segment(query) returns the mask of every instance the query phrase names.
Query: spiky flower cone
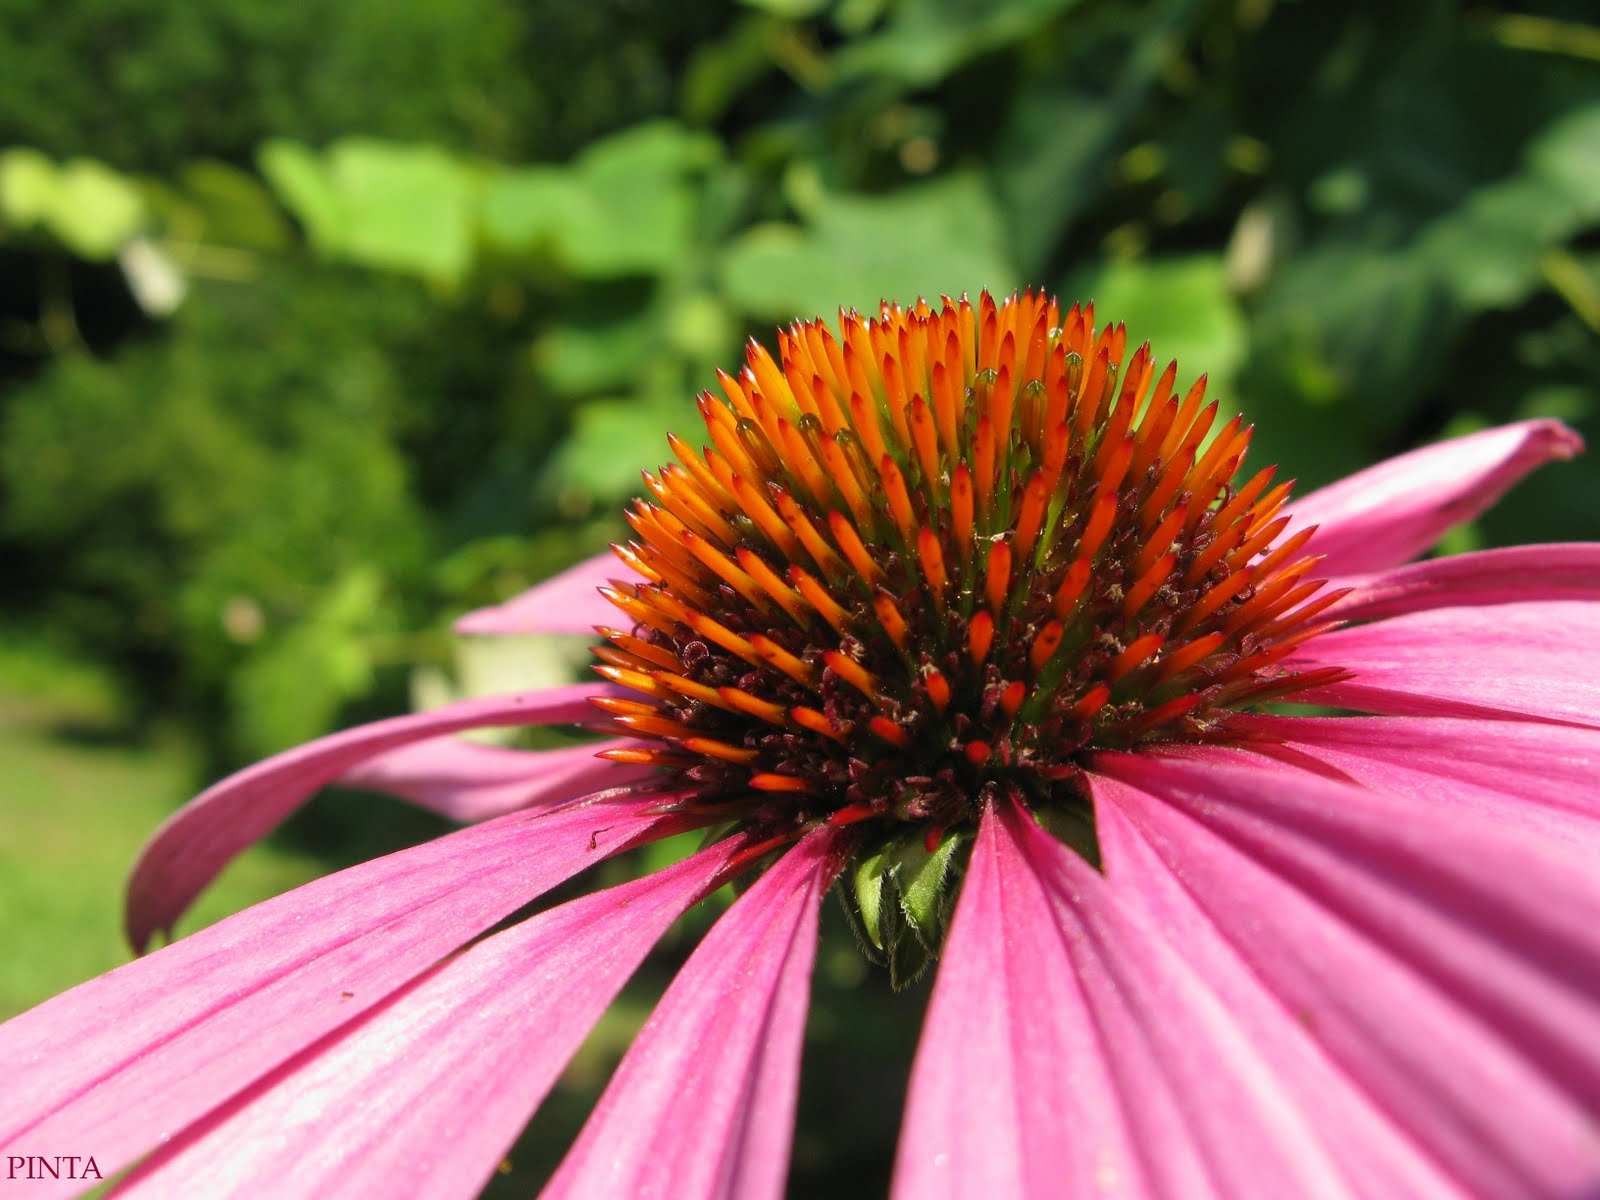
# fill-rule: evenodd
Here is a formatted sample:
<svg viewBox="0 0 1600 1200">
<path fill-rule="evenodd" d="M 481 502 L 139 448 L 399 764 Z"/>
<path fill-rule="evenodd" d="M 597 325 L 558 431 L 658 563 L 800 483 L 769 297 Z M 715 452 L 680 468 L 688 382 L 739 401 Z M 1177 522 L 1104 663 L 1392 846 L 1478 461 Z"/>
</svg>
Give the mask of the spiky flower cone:
<svg viewBox="0 0 1600 1200">
<path fill-rule="evenodd" d="M 929 852 L 971 828 L 984 800 L 1000 789 L 1018 792 L 1038 811 L 1086 819 L 1075 758 L 1089 749 L 1218 736 L 1232 711 L 1338 678 L 1337 668 L 1292 675 L 1275 665 L 1292 647 L 1326 627 L 1315 619 L 1338 595 L 1322 592 L 1302 532 L 1275 546 L 1289 489 L 1268 467 L 1233 487 L 1251 435 L 1237 417 L 1219 428 L 1202 378 L 1179 397 L 1176 362 L 1159 372 L 1148 344 L 1127 357 L 1122 325 L 1095 329 L 1092 304 L 1061 313 L 1055 301 L 1029 291 L 998 304 L 991 298 L 842 315 L 842 339 L 815 321 L 780 332 L 778 361 L 752 342 L 745 371 L 699 401 L 712 446 L 698 452 L 674 437 L 676 462 L 645 478 L 651 495 L 628 515 L 638 539 L 615 550 L 647 583 L 609 592 L 632 630 L 605 630 L 602 674 L 642 696 L 597 700 L 625 730 L 661 744 L 609 753 L 678 770 L 698 787 L 700 804 L 782 835 L 813 823 L 872 822 L 867 853 L 914 831 Z"/>
</svg>

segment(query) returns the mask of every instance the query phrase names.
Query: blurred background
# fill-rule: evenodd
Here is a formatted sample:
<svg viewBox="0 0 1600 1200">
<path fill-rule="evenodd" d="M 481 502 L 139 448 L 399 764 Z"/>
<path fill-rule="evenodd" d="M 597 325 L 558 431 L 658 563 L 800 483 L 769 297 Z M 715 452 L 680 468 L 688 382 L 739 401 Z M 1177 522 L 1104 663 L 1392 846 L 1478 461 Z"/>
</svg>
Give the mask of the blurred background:
<svg viewBox="0 0 1600 1200">
<path fill-rule="evenodd" d="M 1258 424 L 1255 462 L 1280 461 L 1307 487 L 1433 438 L 1532 415 L 1559 415 L 1600 443 L 1600 33 L 1588 4 L 1085 0 L 354 0 L 337 6 L 304 0 L 0 0 L 0 1017 L 120 961 L 119 883 L 140 841 L 165 814 L 219 773 L 334 728 L 462 693 L 545 683 L 580 670 L 582 647 L 456 645 L 449 618 L 508 595 L 618 536 L 620 504 L 665 456 L 664 430 L 695 430 L 692 396 L 779 321 L 966 289 L 1036 286 L 1088 300 Z M 882 1193 L 920 1000 L 890 996 L 836 928 L 819 968 L 794 1189 Z M 327 795 L 233 868 L 190 927 L 318 874 L 437 833 L 432 821 L 372 796 Z M 595 1037 L 494 1191 L 531 1191 L 690 939 L 676 938 Z M 1600 468 L 1585 463 L 1543 471 L 1452 546 L 1600 537 Z"/>
</svg>

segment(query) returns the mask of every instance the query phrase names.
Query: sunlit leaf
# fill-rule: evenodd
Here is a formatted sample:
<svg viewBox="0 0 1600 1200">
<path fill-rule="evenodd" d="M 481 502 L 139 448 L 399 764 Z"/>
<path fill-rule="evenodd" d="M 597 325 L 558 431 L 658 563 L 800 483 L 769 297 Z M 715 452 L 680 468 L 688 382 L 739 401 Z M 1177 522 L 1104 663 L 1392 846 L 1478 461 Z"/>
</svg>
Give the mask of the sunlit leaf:
<svg viewBox="0 0 1600 1200">
<path fill-rule="evenodd" d="M 305 230 L 312 244 L 325 253 L 337 252 L 342 243 L 345 214 L 343 204 L 319 156 L 306 145 L 286 139 L 272 139 L 263 145 L 257 155 L 259 165 L 267 181 Z"/>
<path fill-rule="evenodd" d="M 448 282 L 461 279 L 471 266 L 474 180 L 468 168 L 440 148 L 351 138 L 338 142 L 326 156 L 318 156 L 301 145 L 281 140 L 266 144 L 261 154 L 262 169 L 323 254 L 379 268 L 411 273 Z"/>
<path fill-rule="evenodd" d="M 75 159 L 58 168 L 43 156 L 27 150 L 11 150 L 0 161 L 0 217 L 22 228 L 41 223 L 70 251 L 86 259 L 107 260 L 144 227 L 148 213 L 140 189 L 132 180 L 91 159 Z"/>
<path fill-rule="evenodd" d="M 461 164 L 438 147 L 394 145 L 361 139 L 348 139 L 335 145 L 330 157 L 332 178 L 346 215 L 341 248 L 349 257 L 372 266 L 411 271 L 447 281 L 464 276 L 471 262 L 471 181 Z"/>
<path fill-rule="evenodd" d="M 669 122 L 651 122 L 590 145 L 573 164 L 572 177 L 582 199 L 563 209 L 559 251 L 565 264 L 580 276 L 598 278 L 665 271 L 687 251 L 693 238 L 694 204 L 693 173 L 710 164 L 716 153 L 716 142 Z"/>
<path fill-rule="evenodd" d="M 56 166 L 49 157 L 31 148 L 15 147 L 0 152 L 0 216 L 6 224 L 19 229 L 26 229 L 43 220 L 56 204 L 58 187 Z"/>
<path fill-rule="evenodd" d="M 914 301 L 917 297 L 980 290 L 1009 291 L 1018 284 L 1017 274 L 1006 253 L 1004 233 L 992 198 L 978 175 L 962 173 L 879 196 L 822 194 L 809 226 L 769 225 L 755 228 L 734 242 L 722 264 L 722 283 L 731 302 L 744 312 L 761 317 L 828 315 L 841 306 L 875 311 L 880 300 Z"/>
<path fill-rule="evenodd" d="M 521 168 L 506 168 L 490 173 L 482 190 L 480 213 L 484 238 L 494 248 L 510 253 L 525 253 L 552 242 L 561 235 L 572 219 L 571 214 L 585 204 L 581 191 L 564 168 L 533 166 Z"/>
</svg>

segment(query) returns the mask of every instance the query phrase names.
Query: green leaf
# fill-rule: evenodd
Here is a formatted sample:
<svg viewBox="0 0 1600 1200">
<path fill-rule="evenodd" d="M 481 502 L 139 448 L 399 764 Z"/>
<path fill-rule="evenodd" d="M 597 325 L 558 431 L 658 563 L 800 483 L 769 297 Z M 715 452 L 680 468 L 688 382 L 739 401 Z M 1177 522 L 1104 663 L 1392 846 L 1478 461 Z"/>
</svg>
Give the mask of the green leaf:
<svg viewBox="0 0 1600 1200">
<path fill-rule="evenodd" d="M 1111 261 L 1075 274 L 1062 286 L 1062 302 L 1094 301 L 1096 321 L 1125 322 L 1131 347 L 1148 340 L 1161 368 L 1174 358 L 1180 363 L 1179 387 L 1185 387 L 1202 372 L 1208 374 L 1208 395 L 1229 404 L 1234 399 L 1235 377 L 1247 343 L 1244 318 L 1228 287 L 1222 256 L 1202 254 L 1144 260 Z"/>
<path fill-rule="evenodd" d="M 965 834 L 948 834 L 934 851 L 927 850 L 920 836 L 912 831 L 857 862 L 844 889 L 845 910 L 870 956 L 889 965 L 892 986 L 900 989 L 917 979 L 938 956 L 951 907 L 950 874 L 955 853 L 968 838 Z"/>
<path fill-rule="evenodd" d="M 1593 87 L 1537 58 L 1467 34 L 1444 10 L 1418 10 L 1410 17 L 1417 29 L 1389 28 L 1372 14 L 1353 20 L 1330 51 L 1325 24 L 1290 16 L 1289 30 L 1300 30 L 1270 67 L 1284 104 L 1265 106 L 1255 132 L 1270 146 L 1276 182 L 1310 200 L 1303 220 L 1282 223 L 1281 256 L 1252 299 L 1253 333 L 1248 373 L 1253 415 L 1272 416 L 1275 405 L 1298 428 L 1290 445 L 1288 421 L 1262 421 L 1258 453 L 1285 454 L 1305 485 L 1411 441 L 1465 396 L 1477 396 L 1482 372 L 1459 366 L 1464 338 L 1474 329 L 1475 354 L 1496 353 L 1520 318 L 1482 322 L 1481 313 L 1523 306 L 1549 282 L 1540 265 L 1547 255 L 1600 219 L 1596 146 L 1600 127 Z M 1317 414 L 1288 406 L 1297 394 L 1327 408 Z M 1303 78 L 1304 86 L 1281 86 L 1289 78 Z M 1425 53 L 1401 48 L 1429 44 Z"/>
<path fill-rule="evenodd" d="M 825 10 L 828 6 L 829 0 L 740 0 L 748 7 L 760 10 L 775 16 L 791 20 L 799 20 L 812 17 Z"/>
<path fill-rule="evenodd" d="M 327 256 L 449 283 L 460 281 L 471 267 L 476 181 L 470 169 L 438 147 L 349 138 L 338 142 L 321 158 L 302 146 L 286 141 L 269 142 L 261 151 L 261 166 L 271 184 L 304 225 L 314 245 Z"/>
<path fill-rule="evenodd" d="M 1559 188 L 1587 219 L 1594 220 L 1600 213 L 1600 155 L 1595 151 L 1600 142 L 1600 103 L 1590 103 L 1561 117 L 1539 136 L 1528 152 L 1528 159 L 1533 169 L 1553 187 Z"/>
<path fill-rule="evenodd" d="M 470 221 L 473 185 L 466 169 L 438 147 L 397 145 L 362 139 L 347 139 L 335 145 L 330 156 L 331 174 L 344 211 L 341 251 L 355 261 L 452 282 L 463 278 L 471 264 L 472 234 Z"/>
<path fill-rule="evenodd" d="M 881 851 L 864 859 L 856 867 L 850 880 L 855 903 L 854 910 L 859 919 L 864 934 L 874 947 L 881 950 L 885 947 L 881 919 L 885 885 L 885 852 Z"/>
<path fill-rule="evenodd" d="M 1000 218 L 987 188 L 977 174 L 963 172 L 880 196 L 820 193 L 808 227 L 771 225 L 754 228 L 733 243 L 722 264 L 721 282 L 731 304 L 749 315 L 764 318 L 827 315 L 841 306 L 875 312 L 881 299 L 912 303 L 918 297 L 980 290 L 1010 291 L 1018 279 L 1008 258 Z"/>
<path fill-rule="evenodd" d="M 936 84 L 960 65 L 993 50 L 1022 41 L 1040 31 L 1057 14 L 1075 6 L 1078 0 L 986 0 L 980 3 L 951 3 L 946 0 L 902 0 L 893 6 L 891 20 L 882 32 L 849 44 L 836 55 L 835 64 L 840 75 L 848 79 L 887 80 L 916 87 Z"/>
<path fill-rule="evenodd" d="M 16 147 L 0 152 L 0 218 L 7 224 L 19 229 L 27 229 L 44 220 L 57 204 L 58 178 L 55 163 L 45 155 L 31 148 Z"/>
<path fill-rule="evenodd" d="M 667 451 L 666 434 L 682 424 L 693 410 L 678 397 L 644 395 L 630 399 L 590 401 L 579 407 L 573 429 L 547 467 L 546 479 L 563 491 L 574 488 L 588 498 L 617 499 L 640 490 L 640 470 L 658 465 Z"/>
<path fill-rule="evenodd" d="M 902 852 L 895 875 L 903 911 L 910 925 L 929 948 L 937 950 L 942 934 L 946 896 L 944 885 L 952 856 L 964 838 L 951 833 L 945 837 L 933 852 L 929 852 L 920 840 L 915 841 Z"/>
<path fill-rule="evenodd" d="M 258 178 L 227 163 L 216 160 L 201 160 L 185 165 L 180 174 L 180 184 L 188 200 L 197 206 L 205 221 L 204 236 L 210 242 L 267 252 L 283 252 L 291 243 L 291 232 L 281 209 Z"/>
<path fill-rule="evenodd" d="M 638 381 L 642 365 L 662 339 L 657 314 L 647 311 L 614 313 L 611 319 L 551 324 L 534 344 L 534 360 L 542 379 L 553 389 L 567 395 L 580 395 L 604 388 L 619 388 Z"/>
<path fill-rule="evenodd" d="M 999 130 L 992 155 L 996 190 L 1004 204 L 1012 245 L 1025 272 L 1042 269 L 1081 211 L 1104 200 L 1111 156 L 1126 146 L 1130 127 L 1147 112 L 1151 98 L 1189 29 L 1207 10 L 1196 0 L 1166 0 L 1130 22 L 1127 11 L 1109 7 L 1073 14 L 1071 39 L 1046 68 L 1046 77 L 1021 88 Z"/>
<path fill-rule="evenodd" d="M 1526 153 L 1524 168 L 1500 180 L 1474 189 L 1458 208 L 1431 223 L 1418 238 L 1414 251 L 1446 280 L 1461 304 L 1471 310 L 1509 307 L 1520 302 L 1541 285 L 1540 253 L 1600 221 L 1600 107 L 1597 103 L 1570 112 L 1540 133 Z"/>
<path fill-rule="evenodd" d="M 13 148 L 0 154 L 0 220 L 22 230 L 42 225 L 71 252 L 87 259 L 104 260 L 112 257 L 144 227 L 149 214 L 141 190 L 132 180 L 91 159 L 75 159 L 58 168 L 47 156 L 28 148 Z"/>
<path fill-rule="evenodd" d="M 577 276 L 588 278 L 609 278 L 635 274 L 664 272 L 688 252 L 694 237 L 695 191 L 691 177 L 715 161 L 719 147 L 714 139 L 687 131 L 673 122 L 645 123 L 589 145 L 574 162 L 571 176 L 582 200 L 564 209 L 559 247 L 562 260 Z"/>
<path fill-rule="evenodd" d="M 68 249 L 87 259 L 101 260 L 110 258 L 141 229 L 146 219 L 146 209 L 141 193 L 134 183 L 100 163 L 86 159 L 74 159 L 57 173 L 52 206 L 44 215 L 44 222 Z"/>
<path fill-rule="evenodd" d="M 510 253 L 525 253 L 553 243 L 572 220 L 571 214 L 583 206 L 584 198 L 580 189 L 564 168 L 544 166 L 503 169 L 490 173 L 481 196 L 480 213 L 484 237 L 491 247 Z"/>
<path fill-rule="evenodd" d="M 590 144 L 569 166 L 534 166 L 491 171 L 484 186 L 481 205 L 484 238 L 492 247 L 510 253 L 548 252 L 566 269 L 581 278 L 600 279 L 664 273 L 688 253 L 693 242 L 697 190 L 693 177 L 715 161 L 719 150 L 714 139 L 688 131 L 671 121 L 648 122 Z"/>
<path fill-rule="evenodd" d="M 1309 421 L 1323 435 L 1305 449 L 1327 469 L 1354 465 L 1345 455 L 1354 450 L 1359 461 L 1360 439 L 1391 439 L 1409 422 L 1414 408 L 1445 363 L 1440 351 L 1459 316 L 1447 285 L 1422 257 L 1401 252 L 1382 255 L 1348 241 L 1329 239 L 1288 263 L 1257 302 L 1248 389 L 1252 394 L 1252 417 L 1263 418 L 1288 395 L 1302 395 L 1324 406 L 1327 416 Z M 1270 443 L 1282 435 L 1263 420 L 1258 454 L 1282 453 Z M 1326 478 L 1318 468 L 1300 478 Z M 1311 414 L 1299 412 L 1295 423 Z"/>
<path fill-rule="evenodd" d="M 337 253 L 346 219 L 343 204 L 319 155 L 303 144 L 285 139 L 273 139 L 263 145 L 257 155 L 259 166 L 268 183 L 303 227 L 313 246 L 327 254 Z"/>
</svg>

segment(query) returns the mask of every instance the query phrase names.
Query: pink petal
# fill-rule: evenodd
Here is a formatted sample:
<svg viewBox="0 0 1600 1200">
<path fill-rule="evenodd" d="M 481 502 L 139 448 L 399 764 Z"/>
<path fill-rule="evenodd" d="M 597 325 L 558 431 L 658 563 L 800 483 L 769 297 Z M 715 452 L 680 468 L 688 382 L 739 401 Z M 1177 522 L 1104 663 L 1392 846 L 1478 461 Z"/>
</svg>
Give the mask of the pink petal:
<svg viewBox="0 0 1600 1200">
<path fill-rule="evenodd" d="M 1431 547 L 1447 530 L 1480 514 L 1531 470 L 1550 461 L 1571 458 L 1583 448 L 1580 436 L 1556 420 L 1525 421 L 1444 442 L 1395 457 L 1306 496 L 1284 510 L 1294 518 L 1289 532 L 1312 524 L 1320 527 L 1307 548 L 1325 557 L 1321 570 L 1333 575 L 1361 574 L 1388 568 L 1410 560 Z"/>
<path fill-rule="evenodd" d="M 1600 1185 L 1600 1141 L 1592 1124 L 1600 1083 L 1600 882 L 1543 838 L 1444 804 L 1435 809 L 1305 773 L 1289 788 L 1280 773 L 1149 755 L 1102 754 L 1093 761 L 1100 810 L 1116 808 L 1153 854 L 1130 854 L 1125 838 L 1106 867 L 1114 885 L 1137 896 L 1181 938 L 1181 926 L 1198 922 L 1164 905 L 1182 889 L 1247 963 L 1266 989 L 1301 1022 L 1327 1055 L 1390 1120 L 1473 1195 L 1581 1195 Z"/>
<path fill-rule="evenodd" d="M 463 701 L 425 712 L 383 720 L 310 742 L 245 769 L 212 786 L 168 818 L 147 843 L 133 869 L 127 891 L 126 932 L 134 948 L 142 952 L 155 931 L 169 932 L 192 901 L 236 854 L 271 831 L 313 793 L 379 753 L 455 731 L 490 726 L 568 723 L 592 720 L 598 715 L 587 699 L 601 690 L 591 685 L 576 685 L 542 691 Z"/>
<path fill-rule="evenodd" d="M 894 1176 L 896 1198 L 1070 1196 L 1140 1192 L 1142 1169 L 1130 1142 L 1109 1062 L 1078 982 L 1066 932 L 1053 917 L 1044 883 L 1030 865 L 1012 821 L 990 810 L 983 818 L 948 936 L 914 1065 Z"/>
<path fill-rule="evenodd" d="M 390 1194 L 401 1179 L 408 1197 L 476 1197 L 584 1038 L 656 941 L 711 886 L 745 842 L 734 837 L 660 872 L 547 911 L 472 947 L 301 1054 L 194 1125 L 143 1163 L 119 1195 L 162 1197 L 194 1195 L 368 1197 Z"/>
<path fill-rule="evenodd" d="M 542 1195 L 546 1198 L 671 1196 L 676 1200 L 717 1197 L 744 1200 L 783 1196 L 792 1136 L 800 1057 L 821 896 L 840 866 L 840 834 L 825 827 L 807 836 L 755 883 L 717 923 L 679 973 L 624 1058 L 576 1142 Z"/>
<path fill-rule="evenodd" d="M 1295 694 L 1295 700 L 1394 715 L 1544 718 L 1600 726 L 1600 603 L 1551 601 L 1440 609 L 1405 615 L 1325 634 L 1308 641 L 1290 660 L 1296 667 L 1316 665 L 1341 666 L 1355 673 L 1349 681 Z"/>
<path fill-rule="evenodd" d="M 1600 600 L 1600 547 L 1588 542 L 1567 542 L 1553 546 L 1517 546 L 1435 558 L 1356 579 L 1342 579 L 1342 585 L 1355 588 L 1327 612 L 1345 621 L 1370 621 L 1428 609 L 1548 600 Z"/>
<path fill-rule="evenodd" d="M 616 579 L 639 583 L 640 577 L 609 551 L 584 561 L 498 605 L 470 612 L 455 622 L 455 632 L 470 635 L 498 635 L 536 633 L 593 634 L 595 626 L 616 624 L 620 611 L 596 591 Z"/>
<path fill-rule="evenodd" d="M 575 805 L 545 814 L 516 813 L 329 876 L 263 903 L 65 993 L 0 1027 L 0 1055 L 9 1075 L 0 1095 L 0 1147 L 90 1146 L 103 1173 L 119 1169 L 330 1031 L 346 1023 L 551 886 L 630 845 L 684 828 L 683 818 L 657 815 L 657 808 L 675 797 L 639 796 Z"/>
<path fill-rule="evenodd" d="M 1126 909 L 1180 954 L 1188 979 L 1181 985 L 1205 996 L 1227 1013 L 1236 1040 L 1231 1047 L 1222 1041 L 1186 1047 L 1200 1062 L 1194 1101 L 1208 1110 L 1223 1100 L 1205 1079 L 1209 1072 L 1223 1079 L 1231 1072 L 1225 1065 L 1204 1066 L 1205 1055 L 1256 1057 L 1281 1091 L 1275 1103 L 1301 1114 L 1336 1167 L 1328 1170 L 1324 1185 L 1336 1195 L 1452 1197 L 1462 1193 L 1427 1154 L 1325 1054 L 1302 1018 L 1265 987 L 1247 962 L 1144 841 L 1115 804 L 1102 800 L 1096 806 L 1099 840 L 1115 894 Z M 1234 1116 L 1224 1111 L 1221 1126 L 1210 1126 L 1213 1154 L 1250 1172 L 1255 1148 L 1245 1130 L 1260 1119 L 1254 1114 Z M 1275 1197 L 1274 1188 L 1263 1179 L 1235 1179 L 1227 1195 Z M 1099 796 L 1108 785 L 1093 777 L 1090 786 Z"/>
<path fill-rule="evenodd" d="M 601 750 L 638 744 L 624 738 L 547 750 L 527 751 L 475 743 L 447 735 L 391 750 L 360 762 L 335 780 L 341 785 L 392 794 L 458 822 L 471 823 L 518 809 L 554 804 L 603 789 L 643 781 L 659 773 L 652 766 L 620 764 L 596 757 Z"/>
<path fill-rule="evenodd" d="M 1113 1172 L 1055 1181 L 1045 1174 L 1023 1196 L 1090 1196 L 1120 1191 L 1137 1195 L 1234 1198 L 1343 1197 L 1353 1190 L 1320 1119 L 1334 1110 L 1329 1104 L 1301 1105 L 1294 1080 L 1285 1069 L 1303 1063 L 1303 1037 L 1284 1027 L 1251 1028 L 1232 1010 L 1213 979 L 1186 960 L 1182 943 L 1170 940 L 1161 925 L 1142 919 L 1115 880 L 1111 882 L 1009 805 L 1001 813 L 1025 870 L 1033 873 L 1047 905 L 1032 918 L 1055 929 L 1057 957 L 1069 957 L 1098 1044 L 1102 1083 L 1109 1079 L 1110 1092 L 1081 1097 L 1078 1104 L 1115 1104 L 1122 1112 L 1139 1168 L 1136 1179 Z M 1037 1109 L 1020 1114 L 1037 1139 L 1074 1137 L 1079 1132 L 1065 1115 Z M 1433 1177 L 1414 1161 L 1388 1173 L 1415 1181 Z M 964 1182 L 964 1195 L 992 1196 L 980 1174 Z M 1071 1079 L 1078 1075 L 1079 1062 L 1069 1059 L 1055 1065 Z M 1019 1003 L 1041 1005 L 1046 998 L 1022 995 Z M 989 931 L 991 937 L 1014 936 L 1010 929 Z"/>
<path fill-rule="evenodd" d="M 1593 855 L 1588 839 L 1600 832 L 1592 823 L 1600 818 L 1600 730 L 1540 722 L 1430 718 L 1309 718 L 1257 715 L 1238 718 L 1233 728 L 1253 739 L 1245 744 L 1251 750 L 1311 757 L 1345 777 L 1372 788 L 1431 806 L 1469 804 L 1494 821 L 1526 823 L 1578 841 L 1575 847 L 1580 854 Z"/>
<path fill-rule="evenodd" d="M 1353 591 L 1329 610 L 1327 616 L 1350 620 L 1368 621 L 1431 608 L 1493 605 L 1512 602 L 1563 600 L 1600 600 L 1600 544 L 1577 543 L 1521 546 L 1444 557 L 1415 563 L 1355 580 L 1342 580 L 1345 585 L 1355 584 Z"/>
</svg>

